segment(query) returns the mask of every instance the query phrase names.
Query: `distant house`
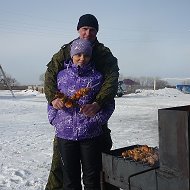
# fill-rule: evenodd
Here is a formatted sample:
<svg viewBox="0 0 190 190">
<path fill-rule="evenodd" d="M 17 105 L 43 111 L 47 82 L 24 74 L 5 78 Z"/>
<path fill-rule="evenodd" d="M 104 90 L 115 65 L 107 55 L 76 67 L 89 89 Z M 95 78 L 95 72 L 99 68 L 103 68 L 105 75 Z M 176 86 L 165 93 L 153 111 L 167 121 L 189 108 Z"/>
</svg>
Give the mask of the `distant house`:
<svg viewBox="0 0 190 190">
<path fill-rule="evenodd" d="M 44 93 L 44 86 L 40 85 L 29 85 L 28 88 L 30 90 L 35 90 L 41 93 Z"/>
<path fill-rule="evenodd" d="M 135 92 L 136 89 L 139 88 L 140 84 L 139 83 L 134 81 L 130 79 L 124 79 L 123 82 L 125 84 L 127 93 L 131 93 Z"/>
</svg>

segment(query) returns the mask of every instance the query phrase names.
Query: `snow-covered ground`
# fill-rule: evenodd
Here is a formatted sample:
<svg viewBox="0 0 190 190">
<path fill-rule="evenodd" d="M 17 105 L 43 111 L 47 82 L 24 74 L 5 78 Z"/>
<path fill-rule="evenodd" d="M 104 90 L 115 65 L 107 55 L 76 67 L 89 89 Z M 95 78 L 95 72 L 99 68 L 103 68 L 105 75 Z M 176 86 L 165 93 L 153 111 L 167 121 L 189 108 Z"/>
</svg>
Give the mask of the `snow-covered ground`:
<svg viewBox="0 0 190 190">
<path fill-rule="evenodd" d="M 16 98 L 12 98 L 10 91 L 0 91 L 0 190 L 43 190 L 47 180 L 51 163 L 52 149 L 52 142 L 54 135 L 54 128 L 48 123 L 46 109 L 46 105 L 47 103 L 44 95 L 38 93 L 37 91 L 14 91 Z M 119 98 L 115 98 L 116 102 L 116 109 L 109 122 L 109 126 L 112 131 L 113 145 L 113 149 L 136 144 L 146 144 L 150 146 L 158 146 L 158 109 L 163 108 L 186 105 L 190 105 L 190 94 L 185 94 L 175 89 L 164 88 L 166 89 L 153 91 L 149 90 L 144 90 L 137 94 L 129 94 Z"/>
</svg>

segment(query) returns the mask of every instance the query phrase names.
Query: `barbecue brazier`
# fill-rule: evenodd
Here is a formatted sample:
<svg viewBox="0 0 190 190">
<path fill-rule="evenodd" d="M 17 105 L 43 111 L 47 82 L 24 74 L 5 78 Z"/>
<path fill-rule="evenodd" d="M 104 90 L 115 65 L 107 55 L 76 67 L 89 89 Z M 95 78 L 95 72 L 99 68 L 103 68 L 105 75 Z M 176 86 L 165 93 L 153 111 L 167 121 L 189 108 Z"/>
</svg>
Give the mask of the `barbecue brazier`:
<svg viewBox="0 0 190 190">
<path fill-rule="evenodd" d="M 109 153 L 102 153 L 102 161 L 103 167 L 102 171 L 103 175 L 103 182 L 109 183 L 117 187 L 127 190 L 189 190 L 190 186 L 190 175 L 189 177 L 190 169 L 189 151 L 190 139 L 190 105 L 186 106 L 176 107 L 161 109 L 158 110 L 158 118 L 159 140 L 159 161 L 152 166 L 146 163 L 135 161 L 121 157 L 122 152 L 125 150 L 129 150 L 140 145 L 135 145 L 121 148 L 113 150 Z M 104 189 L 104 185 L 101 186 L 102 190 Z"/>
</svg>

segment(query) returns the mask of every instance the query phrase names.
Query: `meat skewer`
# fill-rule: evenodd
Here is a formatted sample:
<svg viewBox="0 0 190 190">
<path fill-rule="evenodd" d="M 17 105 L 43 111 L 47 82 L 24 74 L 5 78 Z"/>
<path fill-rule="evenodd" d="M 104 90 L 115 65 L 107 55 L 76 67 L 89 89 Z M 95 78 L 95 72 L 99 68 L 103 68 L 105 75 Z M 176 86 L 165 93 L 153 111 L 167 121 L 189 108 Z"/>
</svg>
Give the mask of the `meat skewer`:
<svg viewBox="0 0 190 190">
<path fill-rule="evenodd" d="M 143 145 L 138 147 L 137 147 L 131 150 L 127 150 L 122 152 L 121 156 L 124 158 L 129 158 L 134 160 L 135 161 L 142 161 L 142 162 L 150 164 L 152 166 L 158 161 L 159 157 L 158 152 L 154 150 L 154 148 L 146 146 L 148 145 Z"/>
<path fill-rule="evenodd" d="M 85 96 L 89 93 L 90 89 L 91 88 L 86 87 L 88 88 L 82 88 L 80 89 L 76 92 L 70 97 L 66 96 L 65 94 L 60 92 L 56 92 L 55 98 L 59 98 L 65 106 L 66 107 L 68 108 L 75 107 L 79 106 L 77 102 L 80 98 Z"/>
</svg>

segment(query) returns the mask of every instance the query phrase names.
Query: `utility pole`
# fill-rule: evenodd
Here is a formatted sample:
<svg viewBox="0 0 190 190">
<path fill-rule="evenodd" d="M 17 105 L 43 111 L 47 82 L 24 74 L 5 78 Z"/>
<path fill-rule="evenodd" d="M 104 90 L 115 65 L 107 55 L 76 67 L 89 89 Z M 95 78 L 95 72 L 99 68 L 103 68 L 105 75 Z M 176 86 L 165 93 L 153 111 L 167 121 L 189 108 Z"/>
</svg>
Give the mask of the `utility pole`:
<svg viewBox="0 0 190 190">
<path fill-rule="evenodd" d="M 154 88 L 153 86 L 154 90 L 154 94 L 155 96 L 156 84 L 156 79 L 154 77 Z"/>
<path fill-rule="evenodd" d="M 0 72 L 1 70 L 0 74 L 0 78 L 2 76 L 4 79 L 5 84 L 6 84 L 10 91 L 13 97 L 15 97 L 15 96 L 8 81 L 4 71 L 3 70 L 2 66 L 1 65 L 0 63 Z"/>
</svg>

